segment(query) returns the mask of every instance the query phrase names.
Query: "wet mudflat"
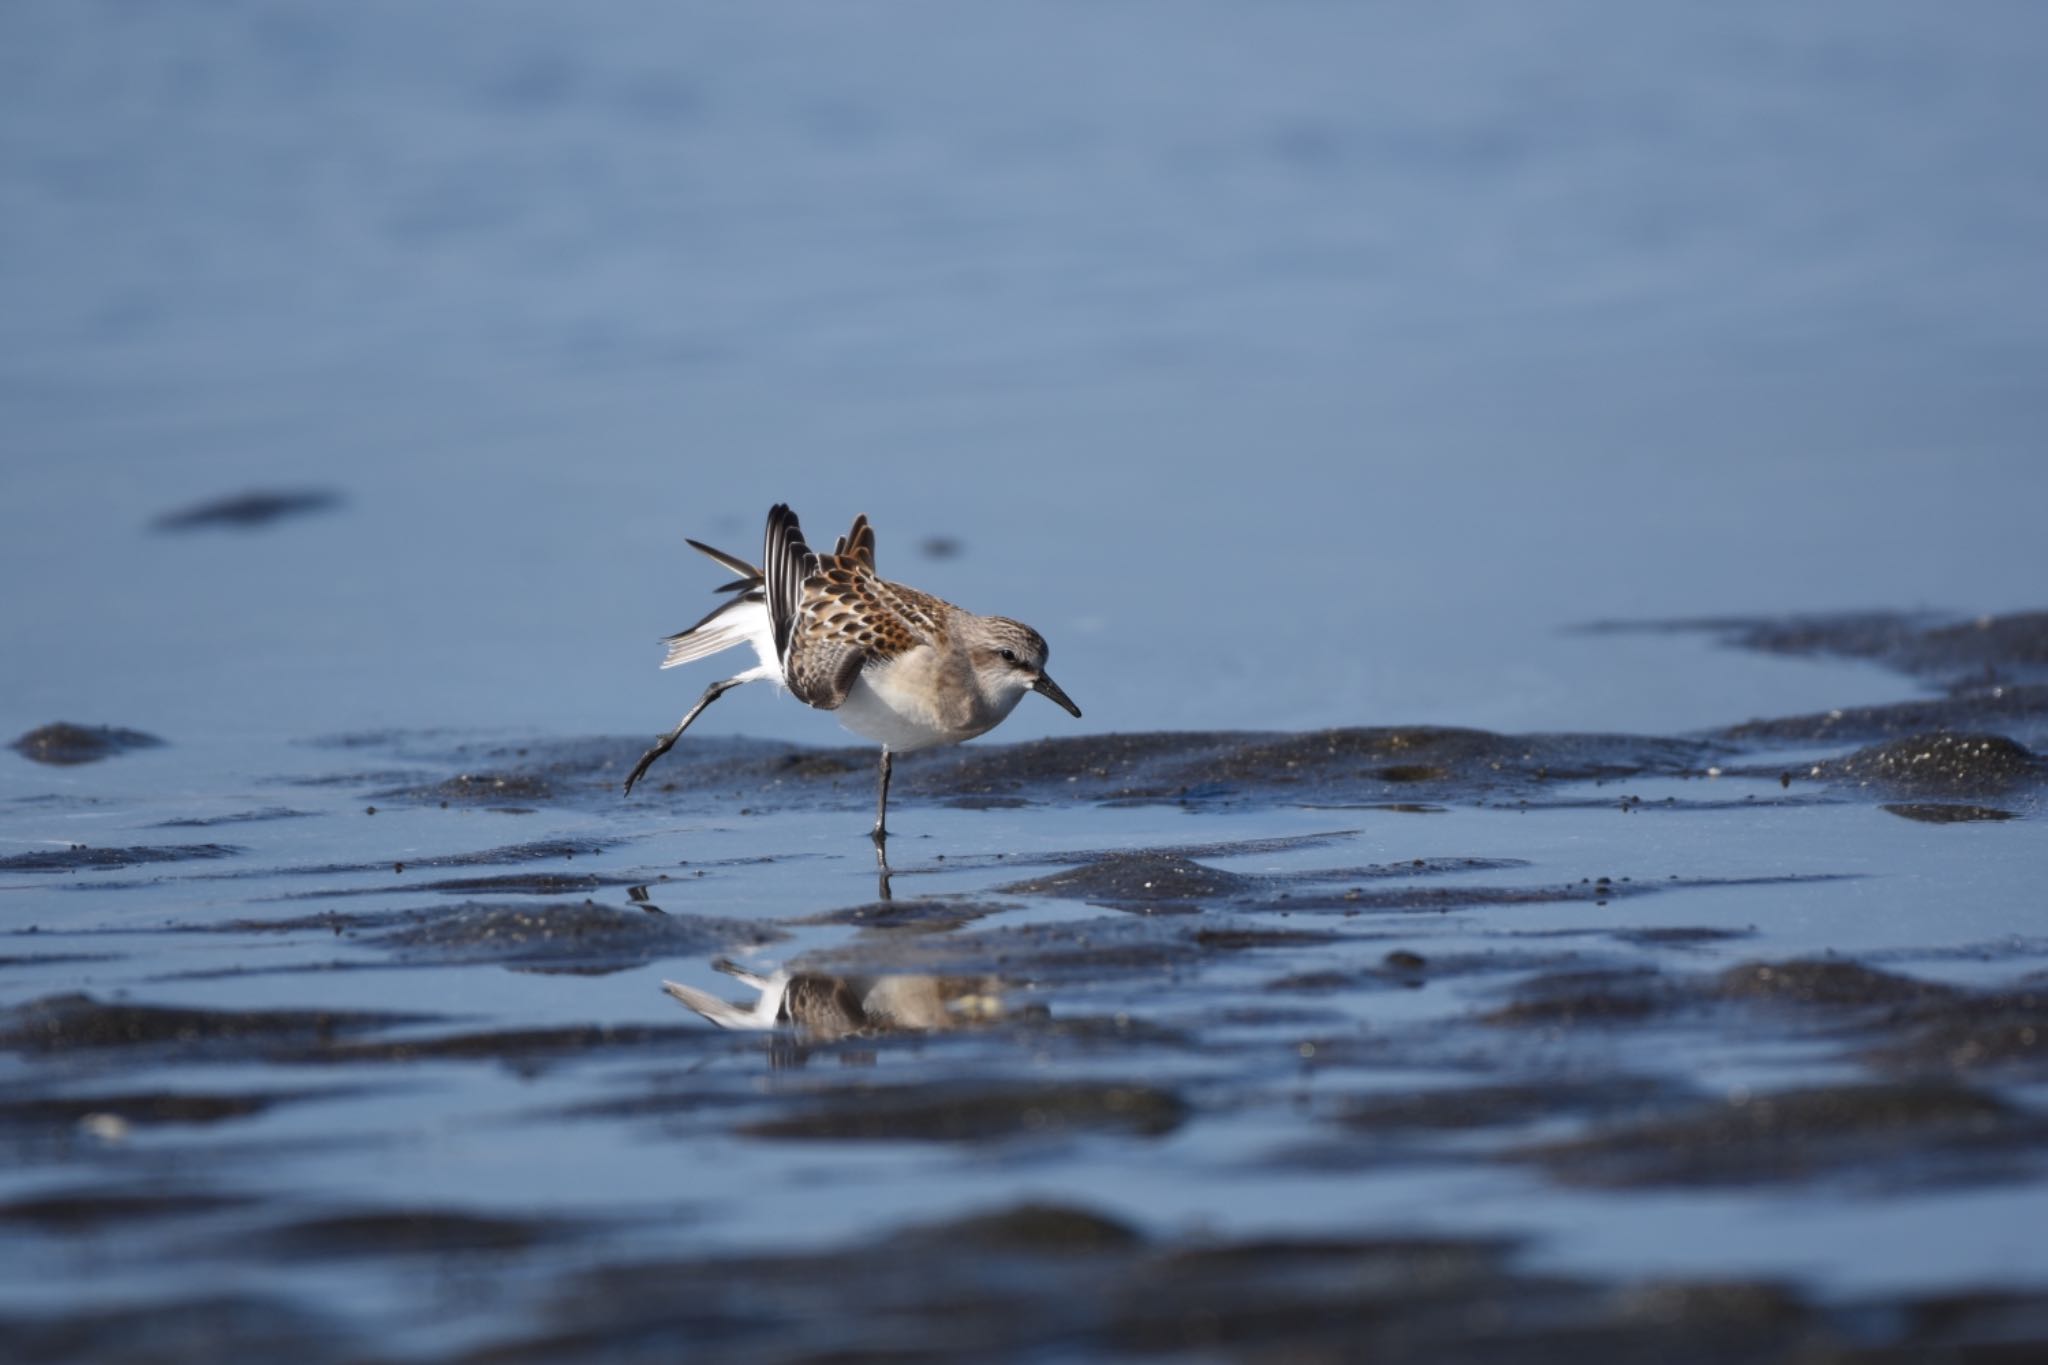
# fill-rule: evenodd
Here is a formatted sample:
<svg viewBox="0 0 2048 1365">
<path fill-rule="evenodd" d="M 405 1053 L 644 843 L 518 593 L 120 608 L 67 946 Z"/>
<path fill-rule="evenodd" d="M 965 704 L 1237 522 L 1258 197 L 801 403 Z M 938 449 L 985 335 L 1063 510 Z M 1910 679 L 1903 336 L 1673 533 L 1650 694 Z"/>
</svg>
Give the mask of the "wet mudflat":
<svg viewBox="0 0 2048 1365">
<path fill-rule="evenodd" d="M 1001 1356 L 1768 1359 L 2015 1358 L 2048 1343 L 2048 993 L 2040 615 L 1968 627 L 1910 618 L 1706 625 L 1745 647 L 1876 656 L 1901 669 L 1899 702 L 1676 735 L 1506 734 L 1446 728 L 1112 735 L 975 747 L 902 760 L 890 874 L 879 873 L 861 833 L 872 778 L 867 753 L 696 736 L 628 803 L 616 791 L 640 741 L 399 733 L 315 739 L 209 789 L 183 772 L 177 742 L 106 752 L 86 786 L 23 744 L 0 803 L 1 1345 L 7 1358 L 615 1359 Z"/>
</svg>

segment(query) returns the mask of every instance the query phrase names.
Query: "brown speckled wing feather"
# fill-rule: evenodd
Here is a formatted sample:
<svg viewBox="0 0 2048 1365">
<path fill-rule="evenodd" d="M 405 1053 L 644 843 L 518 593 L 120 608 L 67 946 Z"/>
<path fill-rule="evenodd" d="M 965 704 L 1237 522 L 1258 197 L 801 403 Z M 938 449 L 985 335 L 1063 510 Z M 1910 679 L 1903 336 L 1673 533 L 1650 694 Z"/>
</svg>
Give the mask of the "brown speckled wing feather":
<svg viewBox="0 0 2048 1365">
<path fill-rule="evenodd" d="M 871 575 L 875 572 L 875 538 L 873 530 L 865 515 L 861 514 L 856 517 L 849 532 L 838 540 L 834 557 L 850 557 Z"/>
<path fill-rule="evenodd" d="M 800 603 L 785 660 L 785 681 L 794 695 L 816 709 L 835 709 L 843 703 L 861 668 L 870 661 L 891 659 L 925 644 L 943 642 L 943 605 L 928 595 L 877 579 L 866 568 L 872 557 L 872 537 L 869 531 L 864 552 L 815 556 L 815 569 L 803 582 Z M 860 547 L 864 524 L 857 522 L 852 543 Z"/>
</svg>

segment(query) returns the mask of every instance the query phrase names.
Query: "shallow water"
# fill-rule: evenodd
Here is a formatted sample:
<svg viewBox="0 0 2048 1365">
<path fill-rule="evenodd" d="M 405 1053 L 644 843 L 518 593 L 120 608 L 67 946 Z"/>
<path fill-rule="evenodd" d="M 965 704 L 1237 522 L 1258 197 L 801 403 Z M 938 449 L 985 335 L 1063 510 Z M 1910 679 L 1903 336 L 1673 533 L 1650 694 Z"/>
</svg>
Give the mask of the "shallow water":
<svg viewBox="0 0 2048 1365">
<path fill-rule="evenodd" d="M 581 19 L 551 7 L 154 10 L 22 2 L 0 14 L 0 415 L 0 739 L 63 722 L 153 736 L 60 732 L 0 758 L 0 1343 L 11 1358 L 528 1356 L 953 1352 L 998 1341 L 1044 1358 L 1358 1347 L 1440 1361 L 1482 1352 L 1488 1320 L 1535 1352 L 1709 1356 L 2044 1340 L 2043 925 L 2043 326 L 2037 9 L 1989 5 L 1958 25 L 1906 4 L 1859 6 L 1856 25 L 1776 6 L 1245 7 L 887 6 L 864 15 L 648 4 Z M 717 576 L 682 536 L 748 554 L 778 499 L 824 536 L 869 511 L 886 573 L 1039 627 L 1085 722 L 1031 700 L 989 741 L 902 761 L 888 884 L 863 838 L 873 762 L 818 717 L 751 688 L 720 703 L 627 801 L 622 774 L 714 673 L 660 673 L 654 637 L 696 619 Z M 800 970 L 842 1013 L 769 1035 L 716 1031 L 660 983 L 743 999 L 721 961 Z M 947 1028 L 847 1016 L 866 997 Z"/>
<path fill-rule="evenodd" d="M 2048 1270 L 2032 1231 L 2048 1213 L 2042 1097 L 2041 764 L 1956 766 L 1929 804 L 1996 803 L 2014 819 L 1936 823 L 1893 815 L 1840 746 L 1412 730 L 1055 740 L 904 759 L 889 877 L 880 880 L 863 834 L 867 754 L 691 737 L 630 803 L 615 788 L 638 743 L 396 733 L 280 748 L 273 771 L 193 775 L 173 745 L 73 767 L 10 765 L 0 823 L 10 924 L 0 1123 L 16 1156 L 0 1211 L 18 1231 L 4 1306 L 27 1349 L 67 1338 L 118 1354 L 125 1329 L 94 1308 L 192 1300 L 211 1342 L 324 1339 L 340 1325 L 401 1356 L 476 1349 L 621 1351 L 646 1337 L 637 1290 L 568 1285 L 647 1261 L 765 1291 L 815 1280 L 821 1267 L 725 1258 L 824 1253 L 979 1211 L 1056 1206 L 1166 1249 L 1423 1235 L 1468 1252 L 1508 1239 L 1507 1275 L 1596 1283 L 1769 1281 L 1836 1326 L 1957 1292 L 2036 1285 Z M 841 1003 L 770 1032 L 720 1032 L 662 994 L 663 979 L 750 1007 L 753 993 L 715 968 L 725 958 L 827 984 Z M 269 1311 L 316 1306 L 315 1323 L 256 1323 L 210 1300 L 222 1284 Z M 736 1332 L 734 1350 L 795 1350 L 782 1318 Z M 938 1290 L 909 1300 L 934 1344 L 951 1340 Z M 1190 761 L 1216 778 L 1193 800 L 1160 786 Z M 947 1259 L 958 1231 L 900 1257 Z M 1013 1330 L 1040 1311 L 1011 1283 Z"/>
</svg>

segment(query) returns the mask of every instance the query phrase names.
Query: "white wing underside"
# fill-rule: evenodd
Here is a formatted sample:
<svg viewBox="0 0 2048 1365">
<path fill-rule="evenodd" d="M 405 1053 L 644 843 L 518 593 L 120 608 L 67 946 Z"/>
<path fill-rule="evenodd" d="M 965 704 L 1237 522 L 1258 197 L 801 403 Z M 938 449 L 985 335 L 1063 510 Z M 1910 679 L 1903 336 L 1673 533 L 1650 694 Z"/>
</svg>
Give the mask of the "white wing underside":
<svg viewBox="0 0 2048 1365">
<path fill-rule="evenodd" d="M 779 970 L 766 978 L 734 971 L 744 983 L 761 991 L 760 999 L 750 1008 L 739 1006 L 703 991 L 680 983 L 664 980 L 662 984 L 664 991 L 718 1027 L 731 1030 L 772 1030 L 777 1025 L 789 979 L 786 972 Z"/>
<path fill-rule="evenodd" d="M 665 669 L 702 659 L 742 644 L 751 645 L 766 676 L 779 678 L 781 671 L 776 655 L 771 624 L 766 603 L 758 598 L 744 598 L 734 601 L 692 629 L 664 640 L 668 650 L 660 667 Z"/>
</svg>

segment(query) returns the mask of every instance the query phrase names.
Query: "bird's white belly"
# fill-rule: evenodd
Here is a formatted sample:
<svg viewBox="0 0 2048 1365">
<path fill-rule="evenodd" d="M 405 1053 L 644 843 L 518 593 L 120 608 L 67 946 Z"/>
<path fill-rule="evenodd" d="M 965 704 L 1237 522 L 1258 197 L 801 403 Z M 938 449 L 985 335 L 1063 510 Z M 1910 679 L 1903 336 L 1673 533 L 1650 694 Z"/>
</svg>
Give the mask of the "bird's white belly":
<svg viewBox="0 0 2048 1365">
<path fill-rule="evenodd" d="M 953 707 L 950 714 L 942 708 L 942 697 L 932 686 L 929 672 L 901 659 L 887 668 L 866 670 L 856 680 L 836 714 L 844 728 L 898 753 L 961 742 L 983 733 L 999 722 L 1009 707 L 993 710 L 981 706 Z"/>
<path fill-rule="evenodd" d="M 943 723 L 930 706 L 920 704 L 919 696 L 906 689 L 876 688 L 865 673 L 855 683 L 835 714 L 845 728 L 894 752 L 906 752 L 956 742 L 979 731 L 957 732 Z"/>
</svg>

